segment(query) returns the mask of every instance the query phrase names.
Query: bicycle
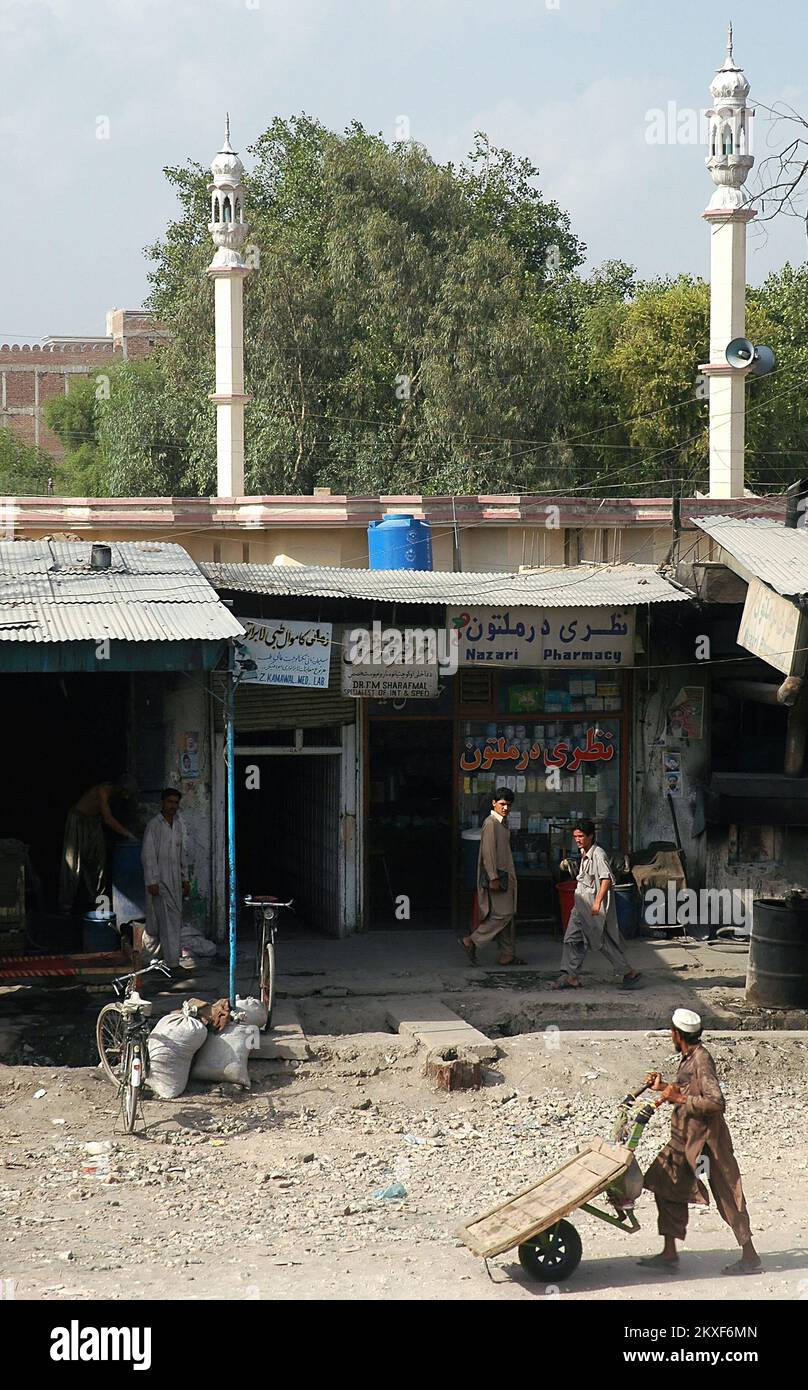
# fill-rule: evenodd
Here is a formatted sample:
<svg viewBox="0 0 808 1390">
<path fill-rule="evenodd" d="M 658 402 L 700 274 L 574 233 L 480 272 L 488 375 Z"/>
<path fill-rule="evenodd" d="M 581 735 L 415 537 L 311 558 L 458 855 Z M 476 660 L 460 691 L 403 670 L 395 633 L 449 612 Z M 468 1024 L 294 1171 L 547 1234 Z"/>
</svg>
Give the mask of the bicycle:
<svg viewBox="0 0 808 1390">
<path fill-rule="evenodd" d="M 148 1022 L 153 1010 L 152 1001 L 142 998 L 134 983 L 153 970 L 171 978 L 171 971 L 163 961 L 154 959 L 145 969 L 114 979 L 113 986 L 118 999 L 101 1007 L 96 1024 L 96 1040 L 102 1071 L 119 1092 L 126 1133 L 134 1132 L 142 1085 L 148 1076 L 149 1060 L 147 1041 L 149 1029 Z"/>
<path fill-rule="evenodd" d="M 248 895 L 243 900 L 245 907 L 252 909 L 256 938 L 256 974 L 259 984 L 260 1001 L 267 1007 L 267 1017 L 262 1031 L 268 1030 L 271 1024 L 275 996 L 276 976 L 275 953 L 274 947 L 280 909 L 291 909 L 293 901 L 283 902 L 272 896 L 258 896 Z"/>
</svg>

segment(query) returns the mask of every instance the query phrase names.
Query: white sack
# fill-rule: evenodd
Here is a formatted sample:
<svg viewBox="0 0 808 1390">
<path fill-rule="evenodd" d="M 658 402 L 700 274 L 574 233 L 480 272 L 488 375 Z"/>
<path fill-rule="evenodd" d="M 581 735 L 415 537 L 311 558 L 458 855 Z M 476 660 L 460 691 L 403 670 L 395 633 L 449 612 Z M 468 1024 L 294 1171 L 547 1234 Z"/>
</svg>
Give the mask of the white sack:
<svg viewBox="0 0 808 1390">
<path fill-rule="evenodd" d="M 173 1012 L 160 1019 L 151 1032 L 148 1041 L 149 1063 L 148 1085 L 155 1095 L 163 1099 L 172 1099 L 181 1095 L 186 1089 L 193 1057 L 203 1045 L 207 1037 L 207 1026 L 196 1018 L 188 1017 L 182 1012 Z"/>
<path fill-rule="evenodd" d="M 181 935 L 181 950 L 197 961 L 212 959 L 216 953 L 217 947 L 215 942 L 207 938 L 194 927 L 190 925 L 183 925 Z"/>
<path fill-rule="evenodd" d="M 241 1023 L 229 1023 L 221 1033 L 211 1033 L 193 1060 L 192 1076 L 194 1080 L 214 1082 L 229 1082 L 249 1090 L 248 1055 L 258 1044 L 258 1031 L 254 1026 Z"/>
<path fill-rule="evenodd" d="M 236 999 L 235 1012 L 241 1016 L 237 1021 L 256 1026 L 261 1030 L 265 1027 L 267 1020 L 267 1007 L 259 1000 L 251 996 L 244 998 L 237 995 Z"/>
</svg>

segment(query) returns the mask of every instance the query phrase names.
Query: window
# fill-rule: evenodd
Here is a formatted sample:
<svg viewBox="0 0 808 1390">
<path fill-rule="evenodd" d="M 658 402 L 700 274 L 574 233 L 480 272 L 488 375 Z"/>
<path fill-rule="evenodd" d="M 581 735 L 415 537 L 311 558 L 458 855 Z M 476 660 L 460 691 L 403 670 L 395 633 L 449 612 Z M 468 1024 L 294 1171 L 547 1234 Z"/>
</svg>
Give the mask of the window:
<svg viewBox="0 0 808 1390">
<path fill-rule="evenodd" d="M 728 864 L 736 865 L 774 864 L 782 860 L 782 828 L 769 825 L 747 825 L 730 825 L 728 837 Z"/>
<path fill-rule="evenodd" d="M 612 855 L 620 846 L 620 719 L 600 719 L 591 715 L 584 719 L 516 723 L 501 718 L 493 722 L 461 720 L 459 762 L 459 819 L 461 831 L 477 829 L 490 810 L 491 797 L 496 787 L 507 786 L 516 798 L 510 820 L 513 853 L 518 875 L 546 876 L 574 847 L 571 833 L 576 822 L 585 817 L 596 822 L 598 841 Z"/>
<path fill-rule="evenodd" d="M 479 707 L 490 708 L 493 702 L 493 673 L 464 668 L 460 673 L 459 704 L 464 707 Z"/>
</svg>

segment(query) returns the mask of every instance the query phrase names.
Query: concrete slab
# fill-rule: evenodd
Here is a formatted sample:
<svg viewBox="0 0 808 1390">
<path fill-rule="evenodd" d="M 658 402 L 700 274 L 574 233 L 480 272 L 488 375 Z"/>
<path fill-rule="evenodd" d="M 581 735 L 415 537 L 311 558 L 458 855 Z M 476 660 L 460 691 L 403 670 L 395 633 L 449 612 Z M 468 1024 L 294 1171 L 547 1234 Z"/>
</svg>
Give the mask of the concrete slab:
<svg viewBox="0 0 808 1390">
<path fill-rule="evenodd" d="M 275 1006 L 271 1029 L 260 1035 L 260 1045 L 258 1050 L 251 1054 L 252 1060 L 295 1061 L 308 1060 L 312 1055 L 295 1007 L 290 1000 L 279 1000 Z"/>
<path fill-rule="evenodd" d="M 387 1002 L 387 1022 L 402 1035 L 411 1037 L 428 1050 L 449 1047 L 461 1047 L 480 1060 L 495 1060 L 499 1054 L 496 1044 L 457 1015 L 440 1000 L 432 996 L 411 996 Z"/>
<path fill-rule="evenodd" d="M 428 1052 L 453 1048 L 459 1049 L 480 1061 L 495 1061 L 499 1055 L 499 1048 L 483 1034 L 467 1025 L 465 1028 L 447 1029 L 418 1036 L 418 1041 Z"/>
<path fill-rule="evenodd" d="M 408 996 L 404 998 L 388 1000 L 386 1006 L 386 1013 L 389 1024 L 399 1031 L 412 1031 L 413 1027 L 423 1028 L 430 1025 L 445 1026 L 447 1022 L 455 1024 L 461 1022 L 456 1013 L 433 995 Z"/>
</svg>

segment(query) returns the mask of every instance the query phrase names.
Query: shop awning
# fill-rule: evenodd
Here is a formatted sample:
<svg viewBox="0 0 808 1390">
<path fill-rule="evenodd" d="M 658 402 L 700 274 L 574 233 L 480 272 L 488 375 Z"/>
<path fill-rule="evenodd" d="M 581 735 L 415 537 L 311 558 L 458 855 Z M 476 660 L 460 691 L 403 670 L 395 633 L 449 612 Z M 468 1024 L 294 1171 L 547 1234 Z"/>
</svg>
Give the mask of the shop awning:
<svg viewBox="0 0 808 1390">
<path fill-rule="evenodd" d="M 226 640 L 244 632 L 182 546 L 159 543 L 97 543 L 43 539 L 0 542 L 0 671 L 157 670 L 208 668 L 217 662 Z M 97 545 L 109 545 L 109 568 L 94 567 L 90 556 Z"/>
<path fill-rule="evenodd" d="M 628 606 L 693 599 L 691 593 L 666 578 L 653 565 L 588 565 L 526 569 L 515 572 L 455 572 L 352 569 L 291 565 L 285 566 L 238 563 L 201 563 L 200 568 L 216 589 L 270 596 L 354 599 L 381 602 L 457 606 L 483 603 L 489 606 L 534 607 Z"/>
<path fill-rule="evenodd" d="M 747 583 L 756 578 L 784 597 L 795 598 L 808 594 L 808 531 L 802 528 L 788 528 L 779 522 L 763 517 L 738 519 L 726 516 L 694 519 L 694 525 L 698 527 L 721 547 L 723 563 Z"/>
</svg>

